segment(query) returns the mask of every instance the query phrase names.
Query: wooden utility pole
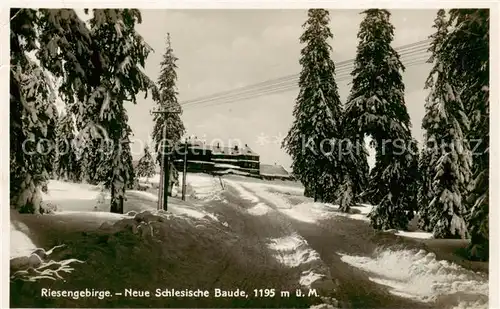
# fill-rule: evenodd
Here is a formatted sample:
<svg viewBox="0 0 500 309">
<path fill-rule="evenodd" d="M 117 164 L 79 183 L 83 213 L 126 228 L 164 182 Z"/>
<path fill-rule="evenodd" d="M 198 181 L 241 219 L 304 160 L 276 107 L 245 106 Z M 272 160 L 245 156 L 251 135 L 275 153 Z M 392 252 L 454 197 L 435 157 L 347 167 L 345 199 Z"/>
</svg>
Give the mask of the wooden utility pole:
<svg viewBox="0 0 500 309">
<path fill-rule="evenodd" d="M 158 194 L 158 210 L 164 209 L 163 210 L 167 211 L 168 207 L 169 179 L 170 178 L 168 157 L 167 146 L 168 146 L 167 139 L 167 115 L 170 113 L 180 113 L 180 110 L 161 110 L 157 111 L 152 111 L 153 114 L 164 114 L 165 117 L 162 134 L 161 153 L 162 157 L 160 162 L 161 162 L 160 186 Z"/>
<path fill-rule="evenodd" d="M 187 165 L 187 140 L 186 138 L 184 145 L 184 154 L 183 171 L 182 190 L 182 198 L 183 202 L 185 200 L 186 188 L 186 183 Z"/>
<path fill-rule="evenodd" d="M 158 189 L 158 199 L 157 210 L 161 210 L 163 206 L 163 198 L 164 176 L 163 159 L 160 161 L 161 163 L 160 177 L 160 181 Z"/>
<path fill-rule="evenodd" d="M 167 155 L 167 140 L 166 142 L 167 135 L 166 131 L 167 123 L 166 118 L 165 121 L 162 132 L 162 148 L 161 167 L 161 171 L 162 187 L 161 192 L 159 192 L 160 196 L 159 201 L 161 201 L 161 204 L 159 204 L 159 210 L 163 209 L 163 210 L 167 211 L 168 201 L 168 195 L 169 177 L 168 173 L 165 173 L 167 161 L 166 159 Z"/>
</svg>

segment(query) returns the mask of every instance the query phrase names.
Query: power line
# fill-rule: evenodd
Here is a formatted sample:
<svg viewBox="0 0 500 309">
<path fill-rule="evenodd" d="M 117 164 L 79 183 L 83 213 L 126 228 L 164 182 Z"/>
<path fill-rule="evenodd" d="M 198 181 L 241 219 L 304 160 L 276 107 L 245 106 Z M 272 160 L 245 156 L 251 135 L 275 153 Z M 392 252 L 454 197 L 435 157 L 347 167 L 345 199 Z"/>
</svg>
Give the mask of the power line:
<svg viewBox="0 0 500 309">
<path fill-rule="evenodd" d="M 289 78 L 281 80 L 271 83 L 258 83 L 262 86 L 259 87 L 255 86 L 245 90 L 238 89 L 230 91 L 224 92 L 223 94 L 215 95 L 208 97 L 202 99 L 194 100 L 188 103 L 180 104 L 184 107 L 190 106 L 213 101 L 214 100 L 227 98 L 235 95 L 248 94 L 252 93 L 256 91 L 261 91 L 276 87 L 287 85 L 296 85 L 299 81 L 299 76 L 294 76 L 293 78 Z M 401 60 L 409 61 L 414 59 L 420 56 L 426 55 L 426 51 L 420 50 L 416 52 L 412 51 L 409 53 L 402 55 Z M 354 67 L 354 64 L 349 67 L 336 71 L 336 76 L 343 76 L 346 72 L 349 76 Z M 409 59 L 404 59 L 407 55 Z"/>
<path fill-rule="evenodd" d="M 223 97 L 228 95 L 232 95 L 239 92 L 248 91 L 259 89 L 264 86 L 267 86 L 289 82 L 295 83 L 299 79 L 299 74 L 292 74 L 282 77 L 268 80 L 254 84 L 237 88 L 230 90 L 217 93 L 210 95 L 197 98 L 181 102 L 181 106 L 187 106 L 188 104 L 199 103 L 205 100 L 218 98 Z M 427 52 L 428 47 L 429 39 L 420 41 L 405 45 L 395 48 L 395 50 L 400 51 L 400 56 L 410 55 L 416 53 L 423 52 Z M 338 75 L 343 70 L 347 70 L 352 67 L 354 63 L 354 59 L 349 59 L 336 63 L 336 70 Z"/>
<path fill-rule="evenodd" d="M 287 84 L 272 88 L 259 91 L 255 91 L 251 93 L 247 93 L 239 94 L 219 99 L 208 100 L 204 102 L 199 104 L 195 104 L 185 107 L 185 109 L 189 109 L 197 107 L 215 106 L 219 103 L 225 104 L 226 103 L 231 103 L 231 102 L 247 100 L 265 95 L 269 95 L 276 94 L 284 92 L 291 90 L 298 89 L 298 84 L 285 85 Z M 426 63 L 427 58 L 422 59 L 414 59 L 418 61 L 413 61 L 404 65 L 407 67 L 415 65 L 422 64 Z M 337 82 L 345 81 L 350 79 L 350 75 L 346 73 L 346 75 L 335 78 Z M 217 103 L 215 104 L 206 104 L 208 103 Z"/>
<path fill-rule="evenodd" d="M 299 76 L 294 76 L 293 78 L 289 78 L 281 80 L 265 85 L 265 83 L 257 83 L 263 86 L 250 88 L 246 90 L 241 91 L 241 87 L 235 90 L 229 91 L 224 92 L 224 94 L 210 96 L 204 99 L 200 99 L 189 103 L 180 104 L 184 107 L 186 107 L 203 103 L 210 102 L 214 100 L 227 98 L 236 95 L 246 94 L 244 93 L 250 94 L 257 91 L 261 91 L 270 89 L 276 87 L 280 87 L 286 85 L 296 85 L 299 81 Z M 410 52 L 404 54 L 400 54 L 402 60 L 408 56 L 411 58 L 422 56 L 427 54 L 426 50 L 421 49 L 421 50 L 410 51 Z M 342 76 L 346 74 L 346 72 L 348 76 L 354 68 L 354 64 L 352 64 L 347 67 L 343 68 L 340 70 L 336 70 L 336 77 Z M 406 59 L 409 61 L 414 59 Z"/>
<path fill-rule="evenodd" d="M 189 100 L 182 102 L 181 105 L 185 105 L 203 100 L 205 99 L 217 97 L 237 91 L 241 91 L 255 88 L 271 83 L 278 83 L 284 81 L 288 81 L 296 79 L 299 77 L 299 74 L 292 74 L 280 78 L 267 80 L 265 81 L 250 85 L 237 88 L 232 90 L 226 91 L 221 92 L 207 96 Z M 395 49 L 401 51 L 400 56 L 407 54 L 411 54 L 412 52 L 419 51 L 428 50 L 428 45 L 427 43 L 431 40 L 424 40 L 417 42 L 401 46 Z M 346 69 L 354 64 L 354 59 L 349 59 L 336 63 L 336 71 Z"/>
<path fill-rule="evenodd" d="M 211 98 L 211 99 L 200 100 L 199 102 L 194 102 L 188 105 L 183 105 L 183 108 L 191 108 L 209 103 L 218 102 L 224 102 L 228 100 L 242 100 L 267 94 L 274 94 L 276 91 L 285 90 L 283 89 L 290 90 L 298 88 L 298 77 L 294 80 L 289 82 L 283 82 L 262 87 L 254 89 L 241 92 L 237 92 L 224 96 Z M 426 62 L 429 57 L 425 54 L 418 55 L 413 55 L 402 64 L 407 67 L 416 64 L 422 64 Z M 340 74 L 336 74 L 336 81 L 338 82 L 346 80 L 351 77 L 350 71 L 345 71 Z M 212 104 L 207 106 L 213 106 Z"/>
<path fill-rule="evenodd" d="M 203 104 L 187 106 L 186 109 L 197 107 L 201 108 L 210 107 L 234 103 L 263 96 L 278 94 L 287 92 L 293 90 L 295 90 L 299 87 L 296 85 L 282 85 L 284 86 L 273 88 L 275 89 L 269 89 L 261 92 L 257 92 L 253 94 L 236 97 L 231 97 L 220 100 L 215 100 L 207 103 L 215 103 L 213 104 Z M 427 62 L 427 58 L 422 58 L 420 59 L 415 59 L 404 65 L 407 67 L 424 64 Z M 350 76 L 346 75 L 336 79 L 337 82 L 349 80 Z"/>
</svg>

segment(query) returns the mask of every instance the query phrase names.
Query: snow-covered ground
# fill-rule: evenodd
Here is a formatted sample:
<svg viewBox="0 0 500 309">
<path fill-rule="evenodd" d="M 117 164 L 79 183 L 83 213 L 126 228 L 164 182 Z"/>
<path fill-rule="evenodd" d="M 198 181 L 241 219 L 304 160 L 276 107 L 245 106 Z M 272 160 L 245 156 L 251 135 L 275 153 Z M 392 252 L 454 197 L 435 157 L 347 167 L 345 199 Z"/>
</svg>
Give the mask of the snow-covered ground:
<svg viewBox="0 0 500 309">
<path fill-rule="evenodd" d="M 465 308 L 488 308 L 488 279 L 481 275 L 476 274 L 448 261 L 437 261 L 434 254 L 420 251 L 382 249 L 373 256 L 350 256 L 340 253 L 342 261 L 365 271 L 369 273 L 372 281 L 388 287 L 393 294 L 425 302 L 432 302 L 447 297 L 454 297 L 455 305 L 454 309 Z M 357 220 L 369 221 L 368 215 L 374 206 L 364 204 L 353 207 L 359 214 L 346 214 L 339 212 L 337 205 L 310 202 L 292 203 L 288 197 L 296 195 L 300 189 L 295 187 L 279 186 L 262 182 L 250 182 L 230 180 L 224 181 L 235 189 L 243 199 L 255 205 L 247 211 L 251 214 L 262 216 L 271 211 L 278 211 L 295 220 L 312 224 L 338 216 L 342 216 Z M 307 243 L 300 235 L 294 234 L 289 236 L 270 240 L 269 247 L 276 252 L 276 258 L 282 263 L 290 267 L 296 267 L 319 259 L 319 255 L 315 251 L 308 247 Z M 324 276 L 311 270 L 302 272 L 301 285 L 307 286 Z M 418 232 L 396 231 L 396 235 L 404 237 L 427 239 L 432 238 L 432 233 Z M 461 298 L 465 294 L 471 295 L 472 302 Z"/>
<path fill-rule="evenodd" d="M 404 297 L 426 302 L 432 302 L 444 297 L 460 295 L 473 295 L 474 303 L 457 302 L 455 309 L 462 308 L 487 308 L 488 296 L 488 279 L 449 262 L 437 260 L 434 254 L 421 251 L 382 249 L 371 256 L 350 256 L 339 252 L 342 261 L 368 273 L 370 280 L 381 285 L 387 286 L 392 293 Z M 324 203 L 314 203 L 302 196 L 303 189 L 296 186 L 263 181 L 240 181 L 235 178 L 223 179 L 222 184 L 218 177 L 201 174 L 187 174 L 187 180 L 189 189 L 188 194 L 193 198 L 206 201 L 222 198 L 224 188 L 231 187 L 244 200 L 250 203 L 251 207 L 245 210 L 250 216 L 265 216 L 273 212 L 281 213 L 294 220 L 310 224 L 319 224 L 323 221 L 342 216 L 355 220 L 369 221 L 367 217 L 372 208 L 371 204 L 352 207 L 360 213 L 354 214 L 345 214 L 338 211 L 338 206 Z M 48 193 L 43 195 L 43 202 L 55 205 L 54 216 L 91 216 L 99 221 L 118 221 L 126 215 L 109 214 L 109 195 L 96 186 L 55 181 L 50 181 L 48 185 Z M 309 287 L 315 282 L 326 277 L 318 269 L 317 265 L 322 263 L 319 255 L 300 234 L 293 233 L 284 237 L 268 239 L 267 245 L 279 263 L 291 268 L 300 267 L 302 273 L 299 282 L 303 287 Z M 214 222 L 228 226 L 226 222 L 222 223 L 200 203 L 196 204 L 181 202 L 171 198 L 168 211 L 174 216 Z M 11 258 L 28 257 L 37 249 L 29 237 L 30 233 L 20 222 L 11 222 Z M 128 190 L 129 195 L 152 201 L 157 201 L 157 195 L 151 192 Z M 404 237 L 431 238 L 430 233 L 397 231 L 396 235 Z M 159 182 L 159 177 L 151 177 L 149 183 Z"/>
<path fill-rule="evenodd" d="M 53 204 L 56 208 L 53 214 L 60 216 L 92 216 L 100 219 L 114 221 L 122 219 L 127 215 L 115 214 L 109 212 L 109 193 L 100 191 L 99 187 L 87 184 L 73 183 L 51 180 L 48 184 L 48 193 L 43 195 L 44 202 Z M 214 215 L 200 209 L 196 209 L 186 204 L 177 203 L 172 199 L 169 204 L 169 212 L 175 215 L 187 216 L 196 219 L 200 219 L 208 217 L 217 220 Z M 205 198 L 211 195 L 214 191 L 212 177 L 190 177 L 190 181 L 196 189 L 197 196 Z M 149 192 L 142 191 L 128 190 L 127 193 L 133 195 L 153 201 L 157 201 L 157 195 Z"/>
<path fill-rule="evenodd" d="M 249 209 L 248 212 L 255 215 L 264 215 L 273 210 L 273 208 L 282 213 L 295 220 L 308 223 L 315 223 L 337 216 L 342 216 L 357 220 L 370 221 L 367 215 L 372 211 L 373 205 L 363 204 L 351 207 L 360 213 L 352 214 L 340 213 L 338 205 L 308 201 L 303 203 L 293 204 L 288 197 L 293 196 L 302 196 L 303 189 L 299 187 L 293 186 L 279 185 L 262 181 L 239 181 L 226 179 L 224 182 L 232 186 L 240 195 L 244 199 L 255 204 L 254 207 Z M 432 238 L 432 234 L 423 232 L 417 232 L 397 231 L 396 235 L 413 238 L 421 238 L 425 239 Z"/>
<path fill-rule="evenodd" d="M 298 234 L 295 233 L 288 236 L 270 239 L 268 245 L 271 250 L 275 252 L 275 257 L 279 262 L 288 267 L 298 267 L 302 265 L 307 265 L 312 263 L 321 261 L 319 254 L 308 245 L 307 241 Z M 303 287 L 310 287 L 315 281 L 323 279 L 326 275 L 315 272 L 312 268 L 302 272 L 299 282 Z"/>
<path fill-rule="evenodd" d="M 101 191 L 99 187 L 87 184 L 74 183 L 52 180 L 48 184 L 48 193 L 42 193 L 43 201 L 45 205 L 52 205 L 54 212 L 50 215 L 77 217 L 83 219 L 91 219 L 100 222 L 113 222 L 127 217 L 126 215 L 111 213 L 109 211 L 109 193 Z M 30 238 L 28 228 L 21 222 L 15 221 L 11 221 L 11 243 L 10 252 L 11 258 L 24 256 L 28 256 L 37 249 Z M 200 209 L 194 209 L 183 204 L 170 203 L 170 211 L 175 215 L 186 216 L 197 219 L 210 218 L 217 221 L 217 217 Z M 198 196 L 208 195 L 213 185 L 209 178 L 205 179 L 194 176 L 190 178 L 196 188 Z M 148 192 L 138 191 L 127 191 L 131 194 L 139 195 L 144 198 L 156 201 L 157 196 Z"/>
<path fill-rule="evenodd" d="M 483 308 L 488 308 L 488 278 L 462 268 L 457 265 L 444 260 L 438 261 L 434 253 L 428 253 L 423 250 L 418 251 L 410 250 L 395 250 L 385 249 L 378 251 L 373 257 L 353 256 L 341 254 L 342 261 L 368 272 L 372 281 L 389 287 L 391 293 L 404 297 L 426 302 L 432 302 L 450 295 L 455 295 L 459 300 L 462 295 L 472 295 L 476 300 L 471 304 L 458 303 L 456 308 L 463 306 L 476 309 Z"/>
<path fill-rule="evenodd" d="M 45 194 L 43 194 L 43 201 L 51 201 L 78 200 L 96 200 L 100 193 L 98 187 L 88 184 L 78 184 L 56 180 L 50 180 L 48 184 L 48 192 Z M 106 198 L 109 198 L 109 194 L 106 194 Z"/>
<path fill-rule="evenodd" d="M 266 203 L 259 202 L 260 200 L 258 197 L 247 190 L 241 185 L 236 182 L 231 182 L 231 186 L 238 192 L 241 198 L 255 204 L 253 207 L 247 210 L 250 214 L 258 216 L 262 216 L 274 210 L 265 204 Z"/>
<path fill-rule="evenodd" d="M 84 216 L 107 221 L 116 221 L 126 217 L 123 215 L 98 211 L 99 204 L 109 199 L 109 194 L 101 194 L 98 187 L 86 184 L 76 184 L 53 180 L 48 182 L 48 194 L 42 193 L 42 196 L 44 205 L 51 205 L 55 206 L 54 210 L 52 214 L 59 216 Z M 11 213 L 10 254 L 11 258 L 26 256 L 31 255 L 37 248 L 29 237 L 30 232 L 27 226 L 16 218 L 15 214 Z"/>
<path fill-rule="evenodd" d="M 87 184 L 65 182 L 51 179 L 48 183 L 48 193 L 42 193 L 43 206 L 53 211 L 48 216 L 70 217 L 74 219 L 96 222 L 98 226 L 105 222 L 112 223 L 128 217 L 128 214 L 117 214 L 109 212 L 109 192 L 104 191 L 101 187 Z M 17 219 L 15 215 L 11 215 L 10 257 L 15 261 L 10 263 L 20 264 L 23 268 L 15 276 L 26 276 L 24 268 L 37 266 L 45 267 L 50 263 L 59 263 L 60 269 L 64 272 L 69 272 L 73 269 L 67 265 L 77 260 L 71 260 L 56 262 L 52 261 L 46 262 L 38 255 L 34 253 L 44 249 L 37 248 L 30 237 L 30 232 L 27 226 Z M 176 203 L 171 200 L 169 204 L 169 216 L 204 220 L 219 221 L 215 215 L 187 203 Z M 194 189 L 192 193 L 196 198 L 207 199 L 214 196 L 216 184 L 213 177 L 198 177 L 191 174 L 189 178 Z M 158 196 L 149 192 L 129 190 L 128 194 L 140 196 L 141 198 L 156 201 Z M 38 275 L 31 274 L 27 279 L 31 281 L 58 275 L 52 272 L 46 274 L 43 269 Z M 159 214 L 153 207 L 150 212 Z M 141 205 L 142 210 L 151 206 Z M 227 227 L 228 223 L 224 222 L 222 224 Z M 220 191 L 220 183 L 217 183 Z M 165 216 L 164 212 L 160 215 Z"/>
</svg>

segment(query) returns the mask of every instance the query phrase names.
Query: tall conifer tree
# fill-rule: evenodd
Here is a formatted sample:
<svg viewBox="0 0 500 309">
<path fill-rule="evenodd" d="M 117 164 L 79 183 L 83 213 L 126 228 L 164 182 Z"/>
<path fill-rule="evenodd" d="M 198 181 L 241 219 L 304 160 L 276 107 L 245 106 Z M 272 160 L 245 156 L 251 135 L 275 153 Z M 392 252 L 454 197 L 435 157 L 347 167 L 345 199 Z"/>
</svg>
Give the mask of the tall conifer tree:
<svg viewBox="0 0 500 309">
<path fill-rule="evenodd" d="M 21 212 L 40 213 L 41 191 L 53 170 L 54 153 L 46 142 L 54 142 L 57 113 L 55 105 L 55 94 L 53 82 L 44 68 L 27 55 L 37 50 L 39 15 L 38 11 L 33 9 L 10 9 L 10 29 L 10 120 L 10 205 Z"/>
<path fill-rule="evenodd" d="M 430 144 L 427 140 L 427 136 L 424 136 L 424 141 L 419 158 L 419 168 L 420 174 L 418 194 L 417 197 L 419 213 L 419 227 L 425 231 L 432 232 L 433 227 L 430 223 L 430 216 L 428 212 L 432 196 L 432 177 L 429 164 L 431 159 L 432 148 L 437 145 Z M 446 13 L 444 9 L 439 9 L 434 22 L 433 28 L 437 31 L 429 37 L 432 41 L 428 50 L 431 54 L 426 63 L 433 64 L 436 59 L 436 53 L 441 47 L 448 33 L 448 22 L 446 18 Z M 434 79 L 430 77 L 436 72 L 436 66 L 434 66 L 429 76 L 426 80 L 424 89 L 429 89 L 434 86 Z M 422 129 L 426 130 L 426 128 L 422 124 Z M 428 100 L 431 97 L 427 97 Z"/>
<path fill-rule="evenodd" d="M 161 64 L 161 70 L 157 81 L 158 89 L 158 96 L 154 98 L 156 102 L 158 110 L 163 111 L 182 111 L 182 110 L 177 98 L 178 94 L 176 85 L 177 77 L 176 71 L 177 67 L 176 62 L 179 59 L 174 55 L 171 43 L 170 34 L 167 34 L 166 49 Z M 163 137 L 163 129 L 166 124 L 166 137 L 168 145 L 171 146 L 179 142 L 185 132 L 185 128 L 181 118 L 181 113 L 160 113 L 154 115 L 154 126 L 152 136 L 155 143 L 155 149 L 157 153 L 156 159 L 159 164 L 161 163 L 161 153 L 160 148 Z"/>
<path fill-rule="evenodd" d="M 372 138 L 376 153 L 376 163 L 370 174 L 370 178 L 367 191 L 367 197 L 375 206 L 370 216 L 372 226 L 377 229 L 406 229 L 409 221 L 413 218 L 416 205 L 416 187 L 415 180 L 418 176 L 417 148 L 410 131 L 411 124 L 404 100 L 404 86 L 401 74 L 404 69 L 398 54 L 391 46 L 394 34 L 394 28 L 390 22 L 390 14 L 387 10 L 379 9 L 370 9 L 363 12 L 365 17 L 361 24 L 358 34 L 359 41 L 354 70 L 351 74 L 353 78 L 352 87 L 346 106 L 345 117 L 351 122 L 348 126 L 361 135 L 368 135 Z"/>
<path fill-rule="evenodd" d="M 457 84 L 457 88 L 461 90 L 461 97 L 466 112 L 470 119 L 470 129 L 467 133 L 467 137 L 470 143 L 473 156 L 472 169 L 473 176 L 470 184 L 468 200 L 469 208 L 466 219 L 471 240 L 469 251 L 470 257 L 476 259 L 487 259 L 489 254 L 489 201 L 488 197 L 489 191 L 489 68 L 489 9 L 451 9 L 450 14 L 450 24 L 452 28 L 443 45 L 443 53 L 450 64 L 450 70 L 449 74 L 454 76 Z"/>
<path fill-rule="evenodd" d="M 128 122 L 128 116 L 124 104 L 128 101 L 136 104 L 136 95 L 141 91 L 148 91 L 152 82 L 146 77 L 141 69 L 151 49 L 135 30 L 136 23 L 141 23 L 141 15 L 138 9 L 94 9 L 90 24 L 93 41 L 100 54 L 102 69 L 100 73 L 100 83 L 92 92 L 88 100 L 96 114 L 87 116 L 102 127 L 106 136 L 100 140 L 106 142 L 106 147 L 101 147 L 100 157 L 97 166 L 99 180 L 104 182 L 111 192 L 111 212 L 123 213 L 123 204 L 126 186 L 132 185 L 135 177 L 130 146 L 130 136 L 132 132 Z"/>
<path fill-rule="evenodd" d="M 330 18 L 328 11 L 323 9 L 309 9 L 308 14 L 308 19 L 302 26 L 306 29 L 300 38 L 300 42 L 305 45 L 301 52 L 300 63 L 302 67 L 299 82 L 300 90 L 293 113 L 294 121 L 282 145 L 292 157 L 292 166 L 293 172 L 304 185 L 309 194 L 324 201 L 335 201 L 340 179 L 336 171 L 340 166 L 340 157 L 338 153 L 338 140 L 341 136 L 340 131 L 341 104 L 335 79 L 335 65 L 331 58 L 331 47 L 327 41 L 334 37 L 329 27 Z"/>
<path fill-rule="evenodd" d="M 433 67 L 427 81 L 426 86 L 431 89 L 425 107 L 426 111 L 422 127 L 426 130 L 425 135 L 426 146 L 423 153 L 427 161 L 423 164 L 428 187 L 424 185 L 423 190 L 427 191 L 426 203 L 420 206 L 424 222 L 429 225 L 423 227 L 427 230 L 431 230 L 436 238 L 465 238 L 467 234 L 467 228 L 464 218 L 467 213 L 467 207 L 464 199 L 467 195 L 467 187 L 471 174 L 471 155 L 466 137 L 469 126 L 469 121 L 465 111 L 464 105 L 450 69 L 449 64 L 443 54 L 442 44 L 447 35 L 446 30 L 447 25 L 444 19 L 444 10 L 439 10 L 435 25 L 437 31 L 433 37 L 431 49 L 433 53 Z"/>
</svg>

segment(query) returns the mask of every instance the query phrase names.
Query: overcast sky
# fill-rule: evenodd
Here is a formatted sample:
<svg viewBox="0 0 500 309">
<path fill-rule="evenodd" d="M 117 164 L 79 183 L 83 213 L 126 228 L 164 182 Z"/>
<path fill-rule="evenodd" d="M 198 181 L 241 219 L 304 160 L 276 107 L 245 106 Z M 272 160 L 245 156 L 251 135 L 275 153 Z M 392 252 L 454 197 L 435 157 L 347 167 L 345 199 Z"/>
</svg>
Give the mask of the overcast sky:
<svg viewBox="0 0 500 309">
<path fill-rule="evenodd" d="M 299 58 L 301 46 L 298 39 L 303 31 L 302 26 L 307 17 L 307 11 L 303 10 L 142 10 L 143 23 L 137 26 L 138 31 L 155 51 L 147 58 L 146 73 L 155 80 L 158 76 L 167 32 L 171 34 L 172 47 L 178 59 L 177 82 L 180 102 L 300 72 Z M 219 138 L 223 141 L 240 140 L 260 154 L 262 163 L 279 163 L 289 168 L 290 159 L 277 142 L 286 134 L 293 120 L 292 113 L 298 90 L 290 91 L 227 104 L 212 106 L 197 105 L 184 108 L 182 118 L 189 134 L 204 137 L 208 141 Z M 335 62 L 354 58 L 357 44 L 357 33 L 362 17 L 359 10 L 330 10 L 331 28 L 334 35 L 332 57 Z M 393 48 L 427 39 L 431 33 L 436 10 L 391 10 L 391 20 L 396 29 Z M 427 92 L 422 89 L 430 68 L 428 64 L 409 66 L 403 76 L 406 87 L 406 103 L 413 125 L 412 134 L 418 141 L 422 139 L 421 121 L 424 113 L 424 102 Z M 140 98 L 138 105 L 128 105 L 130 121 L 134 134 L 133 140 L 148 141 L 153 124 L 149 112 L 154 106 L 153 100 Z M 338 81 L 341 99 L 345 100 L 350 89 L 349 80 Z M 141 156 L 141 142 L 135 142 L 132 147 L 135 157 Z M 268 143 L 263 143 L 262 136 L 267 137 Z"/>
</svg>

